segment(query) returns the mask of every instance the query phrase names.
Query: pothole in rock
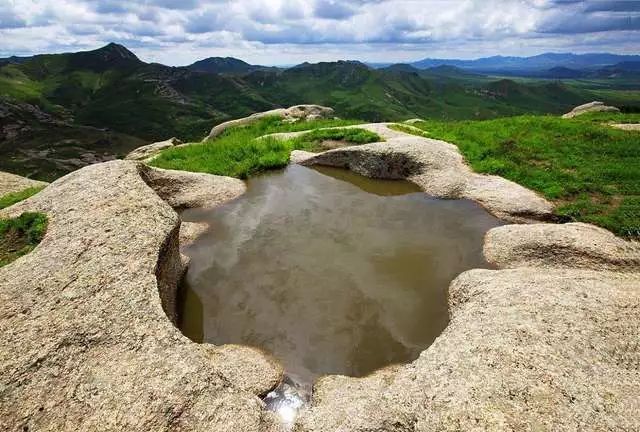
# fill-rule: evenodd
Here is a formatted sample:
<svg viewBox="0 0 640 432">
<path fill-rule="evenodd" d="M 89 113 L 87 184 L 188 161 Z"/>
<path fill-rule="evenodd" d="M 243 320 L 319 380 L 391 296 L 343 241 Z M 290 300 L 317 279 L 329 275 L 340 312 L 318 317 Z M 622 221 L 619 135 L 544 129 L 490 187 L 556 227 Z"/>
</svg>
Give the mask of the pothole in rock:
<svg viewBox="0 0 640 432">
<path fill-rule="evenodd" d="M 184 284 L 180 327 L 185 335 L 198 342 L 245 344 L 263 349 L 283 363 L 286 374 L 285 382 L 265 399 L 268 406 L 280 413 L 286 423 L 293 422 L 296 412 L 309 397 L 314 380 L 323 375 L 336 374 L 359 377 L 391 364 L 410 362 L 429 346 L 448 324 L 447 289 L 451 280 L 467 269 L 488 267 L 481 254 L 484 233 L 502 222 L 471 201 L 434 199 L 424 194 L 413 184 L 405 181 L 373 180 L 345 170 L 324 167 L 314 169 L 293 165 L 282 171 L 266 174 L 249 180 L 247 193 L 235 201 L 213 209 L 187 210 L 182 216 L 185 221 L 209 223 L 211 229 L 184 252 L 192 259 Z"/>
</svg>

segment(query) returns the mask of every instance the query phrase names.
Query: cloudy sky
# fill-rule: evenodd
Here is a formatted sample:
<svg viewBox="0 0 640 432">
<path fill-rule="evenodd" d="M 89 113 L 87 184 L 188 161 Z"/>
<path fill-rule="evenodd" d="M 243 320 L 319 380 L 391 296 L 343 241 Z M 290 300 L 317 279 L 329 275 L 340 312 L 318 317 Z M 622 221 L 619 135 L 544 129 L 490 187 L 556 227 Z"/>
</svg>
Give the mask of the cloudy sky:
<svg viewBox="0 0 640 432">
<path fill-rule="evenodd" d="M 608 52 L 640 54 L 640 1 L 630 0 L 274 0 L 0 0 L 0 56 L 76 51 L 97 48 L 111 41 L 124 44 L 144 60 L 174 65 L 183 65 L 208 56 L 233 56 L 258 64 L 292 64 L 301 62 L 346 59 L 385 62 L 415 60 L 427 57 L 470 58 L 491 55 L 532 55 L 544 52 Z"/>
</svg>

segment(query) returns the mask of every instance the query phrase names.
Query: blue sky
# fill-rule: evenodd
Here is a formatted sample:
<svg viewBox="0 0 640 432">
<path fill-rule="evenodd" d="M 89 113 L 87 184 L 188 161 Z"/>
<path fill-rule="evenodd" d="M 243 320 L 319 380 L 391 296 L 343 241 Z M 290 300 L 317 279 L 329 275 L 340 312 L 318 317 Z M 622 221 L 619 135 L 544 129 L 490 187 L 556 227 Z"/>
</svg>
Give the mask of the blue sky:
<svg viewBox="0 0 640 432">
<path fill-rule="evenodd" d="M 533 55 L 545 52 L 610 52 L 632 54 L 640 54 L 640 1 L 632 0 L 257 0 L 139 0 L 0 0 L 0 56 L 61 52 L 93 49 L 112 41 L 125 45 L 144 60 L 173 65 L 183 65 L 208 56 L 234 56 L 256 64 L 292 64 L 304 61 L 323 61 L 346 59 L 382 62 L 401 62 L 429 57 L 470 58 L 492 55 Z"/>
</svg>

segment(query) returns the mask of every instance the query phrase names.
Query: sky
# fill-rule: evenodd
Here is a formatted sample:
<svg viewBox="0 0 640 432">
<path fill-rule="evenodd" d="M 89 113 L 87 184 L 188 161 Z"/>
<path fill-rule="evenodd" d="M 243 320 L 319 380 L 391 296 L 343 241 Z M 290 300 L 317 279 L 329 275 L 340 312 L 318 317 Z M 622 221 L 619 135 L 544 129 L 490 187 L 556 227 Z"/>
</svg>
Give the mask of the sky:
<svg viewBox="0 0 640 432">
<path fill-rule="evenodd" d="M 144 60 L 173 65 L 185 65 L 199 59 L 214 56 L 233 56 L 255 64 L 282 65 L 343 59 L 390 63 L 412 61 L 424 58 L 475 58 L 493 55 L 533 55 L 545 52 L 610 52 L 624 54 L 640 54 L 640 1 L 632 0 L 303 0 L 17 0 L 0 0 L 0 57 L 89 50 L 114 42 L 124 45 Z"/>
</svg>

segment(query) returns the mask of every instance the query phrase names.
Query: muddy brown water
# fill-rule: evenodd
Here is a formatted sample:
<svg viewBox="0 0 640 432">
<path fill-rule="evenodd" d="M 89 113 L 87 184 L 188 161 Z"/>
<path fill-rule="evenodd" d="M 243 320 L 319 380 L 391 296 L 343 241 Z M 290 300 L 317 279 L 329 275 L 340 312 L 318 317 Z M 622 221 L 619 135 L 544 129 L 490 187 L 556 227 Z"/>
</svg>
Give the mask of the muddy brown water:
<svg viewBox="0 0 640 432">
<path fill-rule="evenodd" d="M 412 361 L 443 331 L 448 320 L 446 295 L 449 282 L 466 269 L 488 267 L 481 254 L 483 236 L 487 230 L 502 223 L 478 205 L 468 200 L 442 200 L 429 197 L 409 182 L 368 179 L 345 170 L 330 168 L 312 169 L 293 164 L 284 170 L 249 179 L 247 192 L 240 198 L 217 208 L 189 210 L 183 213 L 183 220 L 209 223 L 210 230 L 184 252 L 192 259 L 184 284 L 181 329 L 190 339 L 216 344 L 233 343 L 254 346 L 269 352 L 283 364 L 287 374 L 294 382 L 307 386 L 324 373 L 362 376 L 387 365 Z"/>
</svg>

